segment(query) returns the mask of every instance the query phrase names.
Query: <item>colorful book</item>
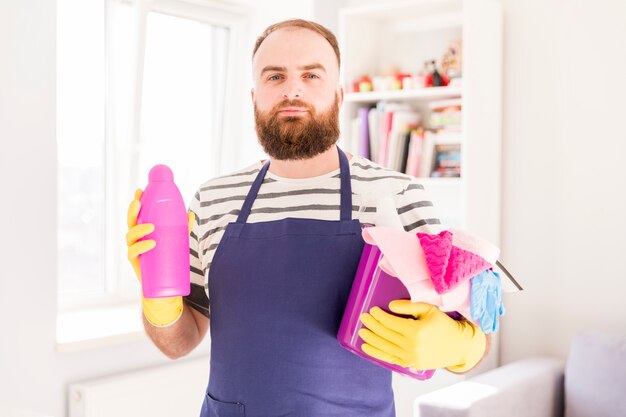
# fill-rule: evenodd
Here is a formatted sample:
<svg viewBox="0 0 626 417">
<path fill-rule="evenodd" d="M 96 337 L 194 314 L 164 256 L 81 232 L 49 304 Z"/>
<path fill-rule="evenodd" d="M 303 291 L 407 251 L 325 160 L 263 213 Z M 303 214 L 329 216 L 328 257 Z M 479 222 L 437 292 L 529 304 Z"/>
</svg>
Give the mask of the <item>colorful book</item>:
<svg viewBox="0 0 626 417">
<path fill-rule="evenodd" d="M 431 131 L 426 131 L 424 135 L 422 151 L 419 173 L 419 177 L 430 177 L 433 165 L 434 148 L 435 140 L 436 133 Z"/>
<path fill-rule="evenodd" d="M 368 126 L 369 136 L 370 144 L 369 142 L 370 158 L 373 162 L 378 160 L 379 138 L 380 134 L 379 119 L 379 112 L 377 108 L 370 108 L 368 114 Z"/>
<path fill-rule="evenodd" d="M 370 158 L 370 147 L 369 126 L 369 122 L 368 118 L 369 112 L 369 107 L 363 107 L 359 108 L 357 117 L 358 121 L 358 135 L 356 144 L 357 146 L 357 154 L 362 157 L 366 158 Z"/>
<path fill-rule="evenodd" d="M 386 166 L 397 171 L 401 171 L 402 165 L 401 159 L 405 146 L 405 139 L 410 130 L 417 128 L 421 120 L 421 116 L 420 113 L 412 109 L 398 109 L 393 112 L 392 125 L 389 135 L 388 145 L 387 160 Z"/>
<path fill-rule="evenodd" d="M 405 172 L 409 175 L 416 177 L 419 175 L 423 142 L 423 131 L 416 129 L 410 132 L 410 136 L 409 153 L 408 151 L 406 170 Z"/>
</svg>

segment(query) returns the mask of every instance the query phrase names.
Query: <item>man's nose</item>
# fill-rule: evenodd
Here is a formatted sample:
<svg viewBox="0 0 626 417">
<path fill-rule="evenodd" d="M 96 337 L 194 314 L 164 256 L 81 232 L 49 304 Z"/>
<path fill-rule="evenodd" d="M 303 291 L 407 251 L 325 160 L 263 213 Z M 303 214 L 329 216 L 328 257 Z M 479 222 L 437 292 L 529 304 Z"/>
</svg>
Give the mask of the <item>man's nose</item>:
<svg viewBox="0 0 626 417">
<path fill-rule="evenodd" d="M 300 80 L 296 79 L 291 79 L 284 84 L 285 88 L 283 92 L 283 98 L 290 100 L 295 99 L 302 99 L 303 93 L 302 86 Z"/>
</svg>

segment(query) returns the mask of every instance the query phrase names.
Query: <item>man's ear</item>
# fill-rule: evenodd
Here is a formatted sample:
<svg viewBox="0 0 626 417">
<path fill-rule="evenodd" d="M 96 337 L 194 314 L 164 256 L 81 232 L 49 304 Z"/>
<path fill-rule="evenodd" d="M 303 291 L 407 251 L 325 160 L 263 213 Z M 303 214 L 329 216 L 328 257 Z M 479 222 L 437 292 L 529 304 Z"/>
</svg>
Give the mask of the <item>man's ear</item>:
<svg viewBox="0 0 626 417">
<path fill-rule="evenodd" d="M 344 89 L 342 85 L 340 84 L 337 89 L 338 105 L 338 106 L 340 109 L 344 100 Z"/>
<path fill-rule="evenodd" d="M 254 105 L 255 97 L 255 92 L 254 88 L 251 88 L 251 96 L 252 102 Z"/>
</svg>

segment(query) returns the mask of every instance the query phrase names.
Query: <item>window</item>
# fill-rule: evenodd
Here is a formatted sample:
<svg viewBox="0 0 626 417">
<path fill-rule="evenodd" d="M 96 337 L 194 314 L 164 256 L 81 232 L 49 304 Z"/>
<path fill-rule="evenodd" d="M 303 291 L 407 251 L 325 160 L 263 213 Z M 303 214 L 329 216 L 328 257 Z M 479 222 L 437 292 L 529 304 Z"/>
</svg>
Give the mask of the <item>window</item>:
<svg viewBox="0 0 626 417">
<path fill-rule="evenodd" d="M 137 284 L 125 256 L 126 210 L 135 188 L 145 188 L 149 169 L 158 162 L 171 166 L 184 199 L 190 202 L 199 182 L 217 175 L 224 114 L 227 71 L 233 31 L 237 30 L 238 12 L 176 0 L 154 2 L 142 0 L 58 0 L 58 133 L 58 296 L 60 309 L 124 300 L 137 300 Z"/>
<path fill-rule="evenodd" d="M 161 162 L 170 164 L 175 173 L 183 195 L 191 199 L 196 190 L 199 172 L 205 180 L 214 172 L 211 155 L 218 152 L 219 142 L 209 139 L 221 136 L 221 128 L 229 30 L 226 28 L 159 13 L 148 13 L 140 125 L 140 137 L 137 155 L 138 179 L 147 179 L 147 173 L 154 164 Z"/>
</svg>

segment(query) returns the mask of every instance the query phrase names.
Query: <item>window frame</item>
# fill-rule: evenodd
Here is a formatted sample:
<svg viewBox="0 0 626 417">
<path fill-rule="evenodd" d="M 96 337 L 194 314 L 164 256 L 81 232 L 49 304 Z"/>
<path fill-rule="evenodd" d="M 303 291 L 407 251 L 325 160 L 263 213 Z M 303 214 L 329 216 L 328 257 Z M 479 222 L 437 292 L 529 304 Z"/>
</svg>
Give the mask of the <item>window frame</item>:
<svg viewBox="0 0 626 417">
<path fill-rule="evenodd" d="M 58 296 L 57 310 L 62 313 L 110 307 L 116 309 L 120 306 L 140 303 L 132 271 L 126 257 L 120 255 L 120 248 L 123 244 L 126 231 L 126 211 L 137 184 L 138 173 L 136 164 L 140 138 L 140 119 L 142 111 L 142 92 L 147 23 L 149 13 L 158 13 L 224 27 L 229 30 L 229 42 L 227 54 L 224 106 L 221 135 L 217 139 L 217 151 L 210 162 L 220 166 L 221 155 L 224 151 L 223 140 L 229 133 L 228 121 L 232 120 L 237 101 L 231 92 L 239 74 L 232 76 L 232 68 L 240 67 L 242 62 L 241 51 L 245 46 L 246 24 L 250 16 L 250 9 L 242 6 L 207 0 L 104 0 L 105 24 L 105 109 L 104 126 L 105 147 L 104 151 L 105 203 L 104 211 L 105 215 L 104 252 L 105 259 L 104 292 L 99 294 Z M 114 26 L 112 8 L 117 5 L 132 6 L 135 33 L 134 44 L 133 82 L 130 142 L 121 146 L 130 150 L 131 155 L 122 156 L 120 138 L 116 134 L 113 70 L 116 64 L 111 49 Z"/>
</svg>

